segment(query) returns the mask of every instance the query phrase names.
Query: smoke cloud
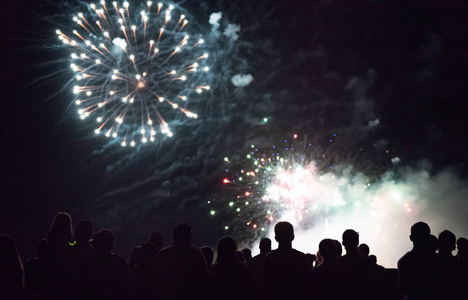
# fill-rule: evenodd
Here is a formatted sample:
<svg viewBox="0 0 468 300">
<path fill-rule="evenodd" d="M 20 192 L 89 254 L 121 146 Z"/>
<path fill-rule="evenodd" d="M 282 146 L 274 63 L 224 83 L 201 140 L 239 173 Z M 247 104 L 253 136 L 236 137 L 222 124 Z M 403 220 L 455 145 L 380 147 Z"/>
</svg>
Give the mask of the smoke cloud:
<svg viewBox="0 0 468 300">
<path fill-rule="evenodd" d="M 352 174 L 350 166 L 340 174 L 326 173 L 309 180 L 309 184 L 300 183 L 304 195 L 310 195 L 305 204 L 315 216 L 313 224 L 305 224 L 298 220 L 296 212 L 292 210 L 284 210 L 279 220 L 290 221 L 295 227 L 294 248 L 307 253 L 317 253 L 319 241 L 325 238 L 331 238 L 341 241 L 342 233 L 347 229 L 353 229 L 360 233 L 360 243 L 369 244 L 371 254 L 377 255 L 379 264 L 389 268 L 395 268 L 399 258 L 413 247 L 409 239 L 410 227 L 416 222 L 423 221 L 429 224 L 432 234 L 437 235 L 445 229 L 452 231 L 457 237 L 468 237 L 468 224 L 466 217 L 468 210 L 466 203 L 468 196 L 468 182 L 459 178 L 455 173 L 447 169 L 433 175 L 426 169 L 401 168 L 395 172 L 388 171 L 377 181 L 371 183 L 367 177 L 362 174 Z M 307 167 L 313 172 L 318 172 L 313 162 Z M 268 236 L 274 240 L 273 226 L 270 227 Z M 330 203 L 328 209 L 323 208 L 324 200 Z M 321 207 L 321 211 L 312 209 L 316 203 Z M 251 248 L 258 251 L 258 242 Z"/>
<path fill-rule="evenodd" d="M 253 80 L 253 76 L 249 74 L 244 74 L 246 75 L 240 74 L 238 74 L 233 77 L 232 77 L 231 81 L 235 87 L 244 87 L 249 85 Z"/>
</svg>

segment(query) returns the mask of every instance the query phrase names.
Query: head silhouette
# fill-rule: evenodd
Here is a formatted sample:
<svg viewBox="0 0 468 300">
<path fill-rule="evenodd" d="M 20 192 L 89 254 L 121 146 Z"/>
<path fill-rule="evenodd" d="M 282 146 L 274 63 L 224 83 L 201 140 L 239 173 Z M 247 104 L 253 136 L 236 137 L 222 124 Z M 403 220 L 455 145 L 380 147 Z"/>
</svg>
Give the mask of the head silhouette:
<svg viewBox="0 0 468 300">
<path fill-rule="evenodd" d="M 411 232 L 410 239 L 413 243 L 414 247 L 420 249 L 427 249 L 431 248 L 430 243 L 430 227 L 425 223 L 420 221 L 420 222 L 415 223 L 411 228 Z"/>
<path fill-rule="evenodd" d="M 343 241 L 343 245 L 344 245 L 347 252 L 357 252 L 357 247 L 359 243 L 359 234 L 355 231 L 351 229 L 349 229 L 345 231 L 342 236 Z"/>
<path fill-rule="evenodd" d="M 152 242 L 147 242 L 142 245 L 138 256 L 140 264 L 141 263 L 152 263 L 153 259 L 158 252 L 158 247 Z"/>
<path fill-rule="evenodd" d="M 233 238 L 229 236 L 224 236 L 226 237 L 221 238 L 218 244 L 218 263 L 222 264 L 235 262 L 237 259 L 237 243 Z"/>
<path fill-rule="evenodd" d="M 377 263 L 377 257 L 374 255 L 369 255 L 369 259 L 372 265 L 376 265 Z"/>
<path fill-rule="evenodd" d="M 163 249 L 162 248 L 164 244 L 164 234 L 158 231 L 157 232 L 153 232 L 150 237 L 150 241 L 154 243 L 159 249 Z"/>
<path fill-rule="evenodd" d="M 261 253 L 267 253 L 271 251 L 271 240 L 268 238 L 263 238 L 260 242 L 259 246 L 260 252 Z"/>
<path fill-rule="evenodd" d="M 365 256 L 369 256 L 370 250 L 368 245 L 363 243 L 358 246 L 358 250 L 361 255 Z"/>
<path fill-rule="evenodd" d="M 174 243 L 177 244 L 186 244 L 191 242 L 192 232 L 191 228 L 188 224 L 184 223 L 176 226 L 173 231 L 173 235 Z"/>
<path fill-rule="evenodd" d="M 98 232 L 95 236 L 93 240 L 93 244 L 97 252 L 102 253 L 110 252 L 113 249 L 114 245 L 114 236 L 111 230 L 107 229 L 103 229 Z"/>
<path fill-rule="evenodd" d="M 65 245 L 65 246 L 74 241 L 72 231 L 72 222 L 71 218 L 69 214 L 64 212 L 59 212 L 55 217 L 51 227 L 49 231 L 47 239 L 50 246 L 54 248 L 58 246 L 64 246 L 62 245 L 57 245 L 57 243 L 61 243 Z"/>
<path fill-rule="evenodd" d="M 274 229 L 275 233 L 275 239 L 279 244 L 279 245 L 291 243 L 294 239 L 294 229 L 292 225 L 288 222 L 283 221 L 276 224 Z"/>
<path fill-rule="evenodd" d="M 251 250 L 247 248 L 243 248 L 241 251 L 243 254 L 246 262 L 250 261 L 251 257 L 252 259 L 252 254 Z"/>
<path fill-rule="evenodd" d="M 333 259 L 337 256 L 336 245 L 334 240 L 330 239 L 323 239 L 319 244 L 319 250 L 320 254 L 324 260 L 325 261 L 329 261 Z"/>
<path fill-rule="evenodd" d="M 78 243 L 83 242 L 87 242 L 91 239 L 92 235 L 93 227 L 92 222 L 89 220 L 82 220 L 77 224 L 75 232 L 75 239 Z"/>
<path fill-rule="evenodd" d="M 452 253 L 456 248 L 456 236 L 451 232 L 447 230 L 444 230 L 444 231 L 440 233 L 438 238 L 439 240 L 439 245 L 438 243 L 439 249 L 439 253 L 444 254 Z"/>
</svg>

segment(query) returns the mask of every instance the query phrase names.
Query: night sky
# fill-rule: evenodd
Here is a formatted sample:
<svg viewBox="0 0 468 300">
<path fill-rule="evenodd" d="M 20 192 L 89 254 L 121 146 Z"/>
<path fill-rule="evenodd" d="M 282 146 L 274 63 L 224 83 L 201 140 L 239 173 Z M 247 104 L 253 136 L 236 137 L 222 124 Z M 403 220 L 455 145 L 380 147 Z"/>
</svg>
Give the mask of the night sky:
<svg viewBox="0 0 468 300">
<path fill-rule="evenodd" d="M 132 247 L 142 243 L 154 229 L 162 230 L 170 242 L 170 233 L 175 224 L 185 221 L 193 225 L 195 244 L 214 244 L 225 233 L 222 227 L 234 217 L 210 218 L 206 202 L 222 194 L 223 158 L 243 155 L 251 144 L 267 146 L 295 133 L 318 146 L 316 152 L 328 154 L 319 167 L 347 165 L 367 176 L 371 182 L 379 181 L 384 173 L 397 167 L 390 159 L 400 157 L 400 168 L 425 169 L 431 177 L 447 171 L 466 189 L 468 141 L 467 137 L 468 51 L 466 36 L 468 6 L 461 1 L 196 1 L 175 2 L 191 14 L 192 22 L 209 46 L 213 75 L 209 96 L 196 106 L 199 117 L 196 121 L 178 121 L 173 127 L 174 136 L 148 145 L 123 148 L 104 137 L 94 135 L 92 127 L 78 118 L 70 103 L 74 100 L 71 87 L 62 89 L 73 76 L 68 59 L 70 51 L 62 46 L 55 33 L 56 28 L 70 31 L 75 28 L 63 21 L 80 5 L 77 1 L 61 1 L 60 6 L 51 1 L 29 1 L 1 3 L 1 32 L 2 110 L 1 129 L 4 158 L 2 197 L 0 204 L 0 232 L 14 236 L 24 259 L 33 255 L 36 243 L 45 236 L 57 211 L 69 211 L 75 223 L 84 218 L 92 219 L 97 229 L 112 228 L 117 235 L 117 251 L 127 256 Z M 250 74 L 254 80 L 245 87 L 236 87 L 231 80 L 237 74 Z M 228 24 L 241 25 L 237 40 L 223 33 Z M 210 14 L 222 12 L 218 28 L 209 22 Z M 467 211 L 468 202 L 458 201 L 453 210 Z M 468 234 L 466 217 L 460 225 L 459 233 Z"/>
</svg>

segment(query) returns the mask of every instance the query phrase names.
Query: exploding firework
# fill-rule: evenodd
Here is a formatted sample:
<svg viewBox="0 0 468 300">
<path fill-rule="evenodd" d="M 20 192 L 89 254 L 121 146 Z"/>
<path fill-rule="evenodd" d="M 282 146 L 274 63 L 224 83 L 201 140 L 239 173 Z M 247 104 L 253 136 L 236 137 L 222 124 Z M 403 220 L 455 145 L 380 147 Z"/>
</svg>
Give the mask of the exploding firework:
<svg viewBox="0 0 468 300">
<path fill-rule="evenodd" d="M 203 99 L 203 92 L 209 90 L 208 75 L 210 68 L 207 62 L 208 54 L 204 48 L 204 40 L 200 35 L 189 32 L 189 20 L 176 5 L 159 3 L 155 5 L 150 1 L 139 5 L 127 2 L 110 4 L 102 0 L 100 3 L 87 5 L 85 10 L 71 17 L 76 28 L 69 33 L 56 30 L 58 38 L 66 45 L 73 49 L 71 56 L 71 67 L 74 72 L 77 83 L 73 88 L 73 92 L 76 96 L 74 102 L 78 107 L 78 112 L 81 119 L 91 118 L 97 125 L 95 129 L 96 134 L 104 133 L 107 137 L 118 138 L 122 146 L 129 144 L 133 147 L 138 140 L 143 143 L 156 140 L 158 130 L 169 137 L 173 135 L 167 120 L 174 120 L 181 116 L 192 118 L 198 118 L 197 112 L 189 110 L 189 104 L 195 104 Z"/>
<path fill-rule="evenodd" d="M 227 175 L 223 180 L 225 187 L 225 192 L 228 196 L 222 198 L 227 199 L 227 210 L 216 206 L 224 205 L 226 201 L 209 201 L 216 207 L 211 212 L 212 216 L 223 211 L 236 214 L 234 228 L 238 229 L 248 227 L 256 231 L 264 231 L 268 229 L 269 225 L 288 215 L 299 223 L 304 224 L 312 222 L 316 213 L 328 211 L 333 205 L 337 205 L 341 202 L 329 198 L 323 193 L 324 197 L 310 199 L 310 184 L 320 178 L 317 168 L 312 160 L 313 154 L 312 143 L 297 142 L 297 134 L 290 139 L 286 139 L 279 144 L 266 149 L 261 149 L 252 144 L 248 153 L 238 162 L 232 162 L 226 156 L 225 161 L 229 167 L 226 171 Z"/>
<path fill-rule="evenodd" d="M 390 173 L 383 174 L 381 178 L 371 179 L 364 174 L 353 171 L 351 166 L 331 166 L 326 154 L 315 151 L 313 143 L 300 142 L 295 134 L 291 139 L 287 139 L 264 150 L 251 144 L 251 150 L 236 162 L 225 157 L 225 162 L 228 166 L 223 182 L 223 195 L 209 201 L 212 217 L 221 216 L 225 221 L 225 229 L 236 232 L 237 236 L 249 243 L 261 236 L 271 235 L 273 225 L 280 221 L 287 221 L 293 224 L 298 233 L 315 232 L 309 236 L 325 238 L 330 236 L 339 240 L 344 229 L 353 228 L 364 234 L 367 242 L 381 245 L 381 254 L 385 253 L 387 261 L 392 263 L 389 252 L 394 250 L 401 241 L 401 237 L 395 238 L 400 232 L 400 226 L 413 220 L 418 211 L 417 202 L 423 198 L 411 183 L 399 183 L 392 179 Z M 299 245 L 310 245 L 310 237 L 295 239 Z M 314 249 L 302 249 L 309 252 Z"/>
</svg>

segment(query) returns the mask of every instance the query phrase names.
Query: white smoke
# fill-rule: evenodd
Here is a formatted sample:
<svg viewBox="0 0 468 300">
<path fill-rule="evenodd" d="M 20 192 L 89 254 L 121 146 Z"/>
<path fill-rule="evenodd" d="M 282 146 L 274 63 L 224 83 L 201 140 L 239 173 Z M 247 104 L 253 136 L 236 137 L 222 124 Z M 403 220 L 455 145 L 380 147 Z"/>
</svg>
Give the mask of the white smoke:
<svg viewBox="0 0 468 300">
<path fill-rule="evenodd" d="M 240 25 L 234 24 L 228 24 L 225 29 L 224 31 L 224 35 L 230 39 L 232 41 L 234 41 L 238 39 L 239 37 L 238 33 L 240 30 Z"/>
<path fill-rule="evenodd" d="M 239 87 L 244 87 L 249 85 L 253 80 L 254 79 L 252 75 L 248 74 L 244 75 L 245 74 L 237 74 L 231 78 L 231 82 L 232 82 L 234 86 Z"/>
<path fill-rule="evenodd" d="M 113 44 L 120 48 L 120 49 L 125 50 L 127 46 L 127 44 L 125 40 L 126 39 L 124 39 L 117 37 L 115 38 L 114 38 L 112 42 L 113 42 Z"/>
<path fill-rule="evenodd" d="M 374 120 L 370 120 L 368 123 L 369 127 L 374 127 L 378 125 L 379 125 L 380 121 L 378 118 Z"/>
<path fill-rule="evenodd" d="M 211 13 L 209 20 L 209 23 L 212 25 L 213 29 L 217 29 L 220 25 L 219 22 L 221 20 L 222 16 L 222 12 Z"/>
<path fill-rule="evenodd" d="M 321 209 L 324 214 L 318 214 L 311 209 L 312 213 L 316 214 L 314 226 L 304 226 L 298 218 L 295 211 L 287 210 L 283 211 L 281 218 L 274 222 L 283 220 L 291 222 L 295 229 L 295 239 L 293 243 L 294 248 L 307 253 L 317 253 L 319 241 L 325 238 L 330 238 L 342 241 L 342 233 L 347 229 L 353 229 L 360 233 L 360 243 L 365 243 L 369 245 L 371 254 L 375 254 L 378 259 L 378 263 L 389 268 L 396 268 L 396 264 L 399 258 L 413 247 L 409 239 L 410 228 L 415 222 L 422 221 L 428 223 L 431 228 L 431 233 L 437 236 L 440 232 L 446 229 L 451 231 L 458 237 L 468 237 L 468 222 L 465 218 L 468 214 L 468 182 L 459 178 L 449 170 L 442 171 L 432 177 L 428 170 L 417 170 L 406 168 L 400 168 L 402 175 L 396 176 L 389 171 L 377 182 L 369 183 L 367 177 L 361 174 L 356 174 L 352 176 L 350 172 L 344 172 L 339 176 L 332 173 L 323 174 L 310 182 L 303 194 L 308 194 L 309 198 L 305 204 L 310 209 L 316 202 L 322 206 L 324 199 L 332 202 L 328 211 Z M 273 225 L 269 230 L 268 236 L 274 241 Z M 258 242 L 251 247 L 257 252 Z M 316 168 L 313 163 L 308 168 Z"/>
</svg>

